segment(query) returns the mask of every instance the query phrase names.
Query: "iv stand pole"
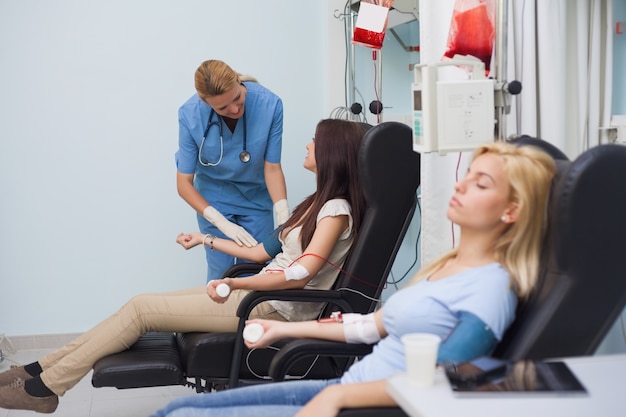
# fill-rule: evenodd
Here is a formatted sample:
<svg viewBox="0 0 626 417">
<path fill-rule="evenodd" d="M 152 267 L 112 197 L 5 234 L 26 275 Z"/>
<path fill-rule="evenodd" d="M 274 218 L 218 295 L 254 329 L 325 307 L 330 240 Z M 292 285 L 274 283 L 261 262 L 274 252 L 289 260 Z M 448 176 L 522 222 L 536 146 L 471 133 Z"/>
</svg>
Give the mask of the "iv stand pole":
<svg viewBox="0 0 626 417">
<path fill-rule="evenodd" d="M 505 114 L 509 112 L 506 101 L 508 92 L 504 90 L 505 82 L 507 75 L 507 30 L 508 8 L 508 0 L 496 0 L 495 51 L 495 79 L 496 83 L 495 100 L 496 111 L 495 114 L 495 129 L 494 136 L 497 141 L 505 140 L 506 130 L 506 123 Z"/>
</svg>

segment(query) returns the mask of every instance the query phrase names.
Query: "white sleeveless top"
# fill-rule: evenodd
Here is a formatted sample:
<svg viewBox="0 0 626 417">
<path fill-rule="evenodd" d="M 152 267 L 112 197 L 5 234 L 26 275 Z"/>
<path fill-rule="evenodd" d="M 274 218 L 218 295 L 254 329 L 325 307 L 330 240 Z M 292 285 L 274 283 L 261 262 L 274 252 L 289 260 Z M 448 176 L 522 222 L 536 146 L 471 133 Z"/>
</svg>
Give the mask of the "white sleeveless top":
<svg viewBox="0 0 626 417">
<path fill-rule="evenodd" d="M 331 253 L 328 262 L 342 267 L 354 239 L 353 228 L 353 220 L 351 214 L 351 207 L 346 199 L 333 199 L 326 202 L 317 215 L 317 224 L 324 218 L 329 216 L 333 217 L 347 214 L 349 222 L 348 227 L 343 231 Z M 303 254 L 303 248 L 301 248 L 300 239 L 301 225 L 290 231 L 284 239 L 280 237 L 283 251 L 276 256 L 261 272 L 286 269 Z M 276 311 L 289 321 L 303 321 L 317 318 L 325 303 L 313 303 L 282 301 L 269 301 Z M 339 273 L 338 269 L 327 262 L 316 275 L 306 285 L 303 289 L 330 289 L 334 283 Z"/>
</svg>

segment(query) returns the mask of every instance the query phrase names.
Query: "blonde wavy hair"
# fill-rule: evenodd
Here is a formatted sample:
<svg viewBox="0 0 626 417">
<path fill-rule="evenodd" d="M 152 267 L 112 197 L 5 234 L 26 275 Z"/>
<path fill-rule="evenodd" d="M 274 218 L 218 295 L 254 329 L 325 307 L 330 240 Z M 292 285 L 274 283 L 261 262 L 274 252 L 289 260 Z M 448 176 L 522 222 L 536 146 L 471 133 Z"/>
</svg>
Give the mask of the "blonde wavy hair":
<svg viewBox="0 0 626 417">
<path fill-rule="evenodd" d="M 232 68 L 222 61 L 218 60 L 206 60 L 197 69 L 194 76 L 195 87 L 199 97 L 203 100 L 207 98 L 222 95 L 244 81 L 258 82 L 255 78 L 249 75 L 246 75 L 235 72 Z"/>
<path fill-rule="evenodd" d="M 504 142 L 496 142 L 483 145 L 474 151 L 472 161 L 481 155 L 489 153 L 502 157 L 504 161 L 504 171 L 509 183 L 510 201 L 516 203 L 518 208 L 518 220 L 510 224 L 494 244 L 495 259 L 509 272 L 512 285 L 518 297 L 525 299 L 536 284 L 539 266 L 542 238 L 545 231 L 548 199 L 551 187 L 551 183 L 556 171 L 556 165 L 552 157 L 538 148 L 531 146 L 518 146 Z M 457 249 L 454 249 L 420 270 L 413 281 L 418 281 L 431 275 L 457 254 Z"/>
</svg>

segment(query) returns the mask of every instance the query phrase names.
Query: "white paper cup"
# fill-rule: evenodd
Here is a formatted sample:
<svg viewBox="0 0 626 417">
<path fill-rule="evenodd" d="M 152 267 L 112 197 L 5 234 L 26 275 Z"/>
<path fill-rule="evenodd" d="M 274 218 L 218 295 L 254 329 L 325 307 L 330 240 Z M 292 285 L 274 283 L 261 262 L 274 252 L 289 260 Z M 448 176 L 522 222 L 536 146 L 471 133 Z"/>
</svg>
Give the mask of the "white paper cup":
<svg viewBox="0 0 626 417">
<path fill-rule="evenodd" d="M 408 378 L 413 382 L 415 386 L 425 387 L 433 385 L 435 372 L 438 349 L 441 340 L 438 335 L 427 333 L 410 333 L 401 337 L 405 350 L 407 374 Z"/>
</svg>

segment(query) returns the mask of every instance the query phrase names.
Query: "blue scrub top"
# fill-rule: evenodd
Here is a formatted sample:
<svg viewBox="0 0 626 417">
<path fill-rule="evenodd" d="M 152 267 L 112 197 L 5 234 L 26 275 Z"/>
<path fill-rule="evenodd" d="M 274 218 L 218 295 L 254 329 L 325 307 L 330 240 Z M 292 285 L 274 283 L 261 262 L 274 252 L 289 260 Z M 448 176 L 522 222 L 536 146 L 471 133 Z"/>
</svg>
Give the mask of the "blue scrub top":
<svg viewBox="0 0 626 417">
<path fill-rule="evenodd" d="M 264 176 L 264 162 L 280 163 L 282 143 L 283 117 L 283 107 L 281 99 L 265 87 L 253 82 L 243 82 L 247 90 L 244 115 L 238 121 L 233 133 L 215 112 L 195 94 L 179 108 L 179 148 L 175 155 L 177 170 L 184 174 L 195 174 L 194 185 L 201 195 L 222 214 L 245 215 L 253 215 L 259 211 L 272 210 L 272 202 L 267 189 Z M 223 145 L 223 154 L 221 162 L 216 166 L 202 166 L 198 160 L 198 153 L 209 118 L 222 125 Z M 202 151 L 202 161 L 214 164 L 220 159 L 220 130 L 216 124 L 209 129 Z M 246 148 L 252 158 L 246 163 L 241 162 L 239 156 L 243 149 L 244 131 L 247 139 Z"/>
</svg>

